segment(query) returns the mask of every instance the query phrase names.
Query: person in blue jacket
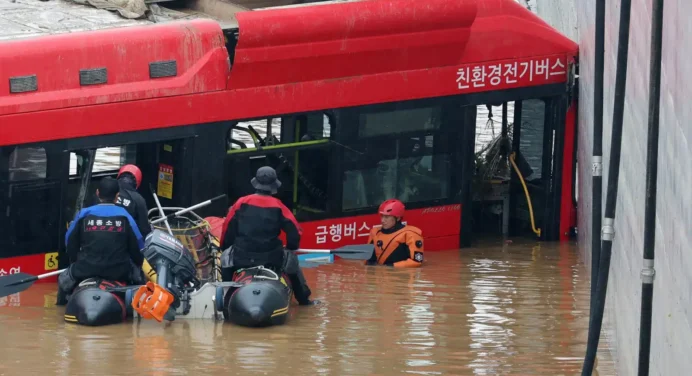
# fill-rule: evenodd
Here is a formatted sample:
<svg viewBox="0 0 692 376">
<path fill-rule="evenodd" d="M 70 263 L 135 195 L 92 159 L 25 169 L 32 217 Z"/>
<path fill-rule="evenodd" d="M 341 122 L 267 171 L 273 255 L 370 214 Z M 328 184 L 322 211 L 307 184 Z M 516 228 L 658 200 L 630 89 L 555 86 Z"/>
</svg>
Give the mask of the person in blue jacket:
<svg viewBox="0 0 692 376">
<path fill-rule="evenodd" d="M 65 237 L 67 255 L 71 264 L 66 271 L 62 273 L 58 279 L 58 303 L 66 304 L 66 299 L 78 283 L 89 278 L 99 278 L 112 281 L 118 281 L 130 284 L 144 284 L 145 280 L 141 270 L 144 259 L 142 252 L 144 241 L 135 221 L 126 209 L 116 204 L 119 193 L 119 186 L 118 181 L 110 177 L 106 177 L 101 180 L 96 192 L 100 203 L 83 209 L 78 213 L 70 225 Z"/>
</svg>

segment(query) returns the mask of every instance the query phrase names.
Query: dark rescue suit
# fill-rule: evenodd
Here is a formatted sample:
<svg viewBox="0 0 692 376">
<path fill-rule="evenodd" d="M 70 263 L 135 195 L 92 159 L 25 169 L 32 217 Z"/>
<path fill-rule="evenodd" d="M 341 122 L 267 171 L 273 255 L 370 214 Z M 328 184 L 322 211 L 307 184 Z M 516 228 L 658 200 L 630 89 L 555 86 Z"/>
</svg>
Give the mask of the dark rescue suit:
<svg viewBox="0 0 692 376">
<path fill-rule="evenodd" d="M 119 180 L 119 185 L 120 189 L 116 204 L 125 208 L 135 222 L 143 239 L 145 239 L 152 230 L 148 218 L 146 202 L 142 196 L 134 189 L 130 185 Z"/>
<path fill-rule="evenodd" d="M 421 266 L 424 259 L 423 254 L 424 254 L 423 239 L 421 230 L 416 227 L 397 222 L 393 228 L 384 230 L 380 227 L 375 227 L 371 230 L 368 244 L 375 244 L 375 251 L 370 259 L 365 262 L 366 265 L 373 265 L 377 264 L 381 265 L 392 266 L 398 268 L 416 268 Z"/>
<path fill-rule="evenodd" d="M 298 250 L 301 234 L 301 230 L 296 219 L 287 207 L 278 199 L 267 194 L 256 193 L 242 197 L 231 206 L 224 222 L 222 236 L 220 241 L 222 249 L 226 250 L 222 258 L 222 276 L 225 281 L 231 280 L 233 273 L 239 269 L 263 266 L 285 272 L 289 277 L 296 300 L 302 304 L 308 303 L 311 293 L 300 268 L 297 257 L 293 251 Z M 286 250 L 279 238 L 282 229 L 286 235 Z"/>
<path fill-rule="evenodd" d="M 100 278 L 112 281 L 119 281 L 129 283 L 143 283 L 143 276 L 141 270 L 144 259 L 141 249 L 145 246 L 140 232 L 133 218 L 122 207 L 107 203 L 102 203 L 81 210 L 69 227 L 65 237 L 67 252 L 71 265 L 59 278 L 59 286 L 67 294 L 71 293 L 76 284 L 88 278 Z"/>
</svg>

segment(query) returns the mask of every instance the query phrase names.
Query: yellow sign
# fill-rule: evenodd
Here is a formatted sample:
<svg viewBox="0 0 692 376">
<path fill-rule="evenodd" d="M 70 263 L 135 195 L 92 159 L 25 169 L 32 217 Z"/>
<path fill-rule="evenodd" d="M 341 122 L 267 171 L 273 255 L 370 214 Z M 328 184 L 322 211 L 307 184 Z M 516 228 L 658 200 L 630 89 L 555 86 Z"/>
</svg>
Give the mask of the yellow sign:
<svg viewBox="0 0 692 376">
<path fill-rule="evenodd" d="M 159 164 L 159 169 L 157 189 L 157 195 L 163 198 L 172 199 L 173 185 L 173 167 L 168 165 L 163 164 Z"/>
<path fill-rule="evenodd" d="M 58 254 L 59 253 L 56 252 L 52 253 L 46 253 L 44 259 L 44 270 L 57 270 L 58 268 Z"/>
</svg>

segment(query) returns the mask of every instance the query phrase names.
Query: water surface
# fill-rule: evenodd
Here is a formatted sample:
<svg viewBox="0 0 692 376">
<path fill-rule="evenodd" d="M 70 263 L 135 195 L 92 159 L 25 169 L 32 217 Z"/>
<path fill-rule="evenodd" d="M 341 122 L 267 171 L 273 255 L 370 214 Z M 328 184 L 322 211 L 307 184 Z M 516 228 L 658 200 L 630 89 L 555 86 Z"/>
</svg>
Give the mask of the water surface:
<svg viewBox="0 0 692 376">
<path fill-rule="evenodd" d="M 357 262 L 340 260 L 336 263 L 304 270 L 315 297 L 322 300 L 322 304 L 312 307 L 295 307 L 286 326 L 261 329 L 249 329 L 219 322 L 196 320 L 178 320 L 169 325 L 145 320 L 98 328 L 83 327 L 62 322 L 63 307 L 53 307 L 55 284 L 38 284 L 23 293 L 0 300 L 0 330 L 2 334 L 0 375 L 226 375 L 230 374 L 335 375 L 579 375 L 585 350 L 588 324 L 588 276 L 572 245 L 496 242 L 465 250 L 428 253 L 425 266 L 417 270 L 398 270 L 381 267 L 366 267 Z M 601 341 L 601 358 L 595 375 L 614 375 L 605 342 Z"/>
</svg>

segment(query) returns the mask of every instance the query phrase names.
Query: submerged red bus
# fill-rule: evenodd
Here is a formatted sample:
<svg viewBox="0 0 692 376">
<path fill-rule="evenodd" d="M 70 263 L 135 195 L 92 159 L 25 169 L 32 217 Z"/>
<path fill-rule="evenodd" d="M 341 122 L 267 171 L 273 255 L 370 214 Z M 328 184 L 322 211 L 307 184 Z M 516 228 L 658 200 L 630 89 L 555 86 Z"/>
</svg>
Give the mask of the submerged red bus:
<svg viewBox="0 0 692 376">
<path fill-rule="evenodd" d="M 63 237 L 74 210 L 88 151 L 96 149 L 96 166 L 108 157 L 102 148 L 119 147 L 117 161 L 93 174 L 92 179 L 115 174 L 121 164 L 136 163 L 144 172 L 143 195 L 155 205 L 147 187 L 154 185 L 163 205 L 185 207 L 226 192 L 230 200 L 202 210 L 205 216 L 224 216 L 230 202 L 251 191 L 249 181 L 259 165 L 275 166 L 284 184 L 278 195 L 304 226 L 302 248 L 325 248 L 364 242 L 368 229 L 377 223 L 376 208 L 385 198 L 398 197 L 407 204 L 407 221 L 423 229 L 429 251 L 466 247 L 483 225 L 474 220 L 474 197 L 479 194 L 474 178 L 477 167 L 474 145 L 478 105 L 514 104 L 510 150 L 523 156 L 525 176 L 514 175 L 503 184 L 511 236 L 531 230 L 526 193 L 532 198 L 532 215 L 543 240 L 565 240 L 573 224 L 577 45 L 512 0 L 371 0 L 238 12 L 236 26 L 223 29 L 218 22 L 205 19 L 0 41 L 0 275 L 19 271 L 38 274 L 65 266 Z"/>
</svg>

